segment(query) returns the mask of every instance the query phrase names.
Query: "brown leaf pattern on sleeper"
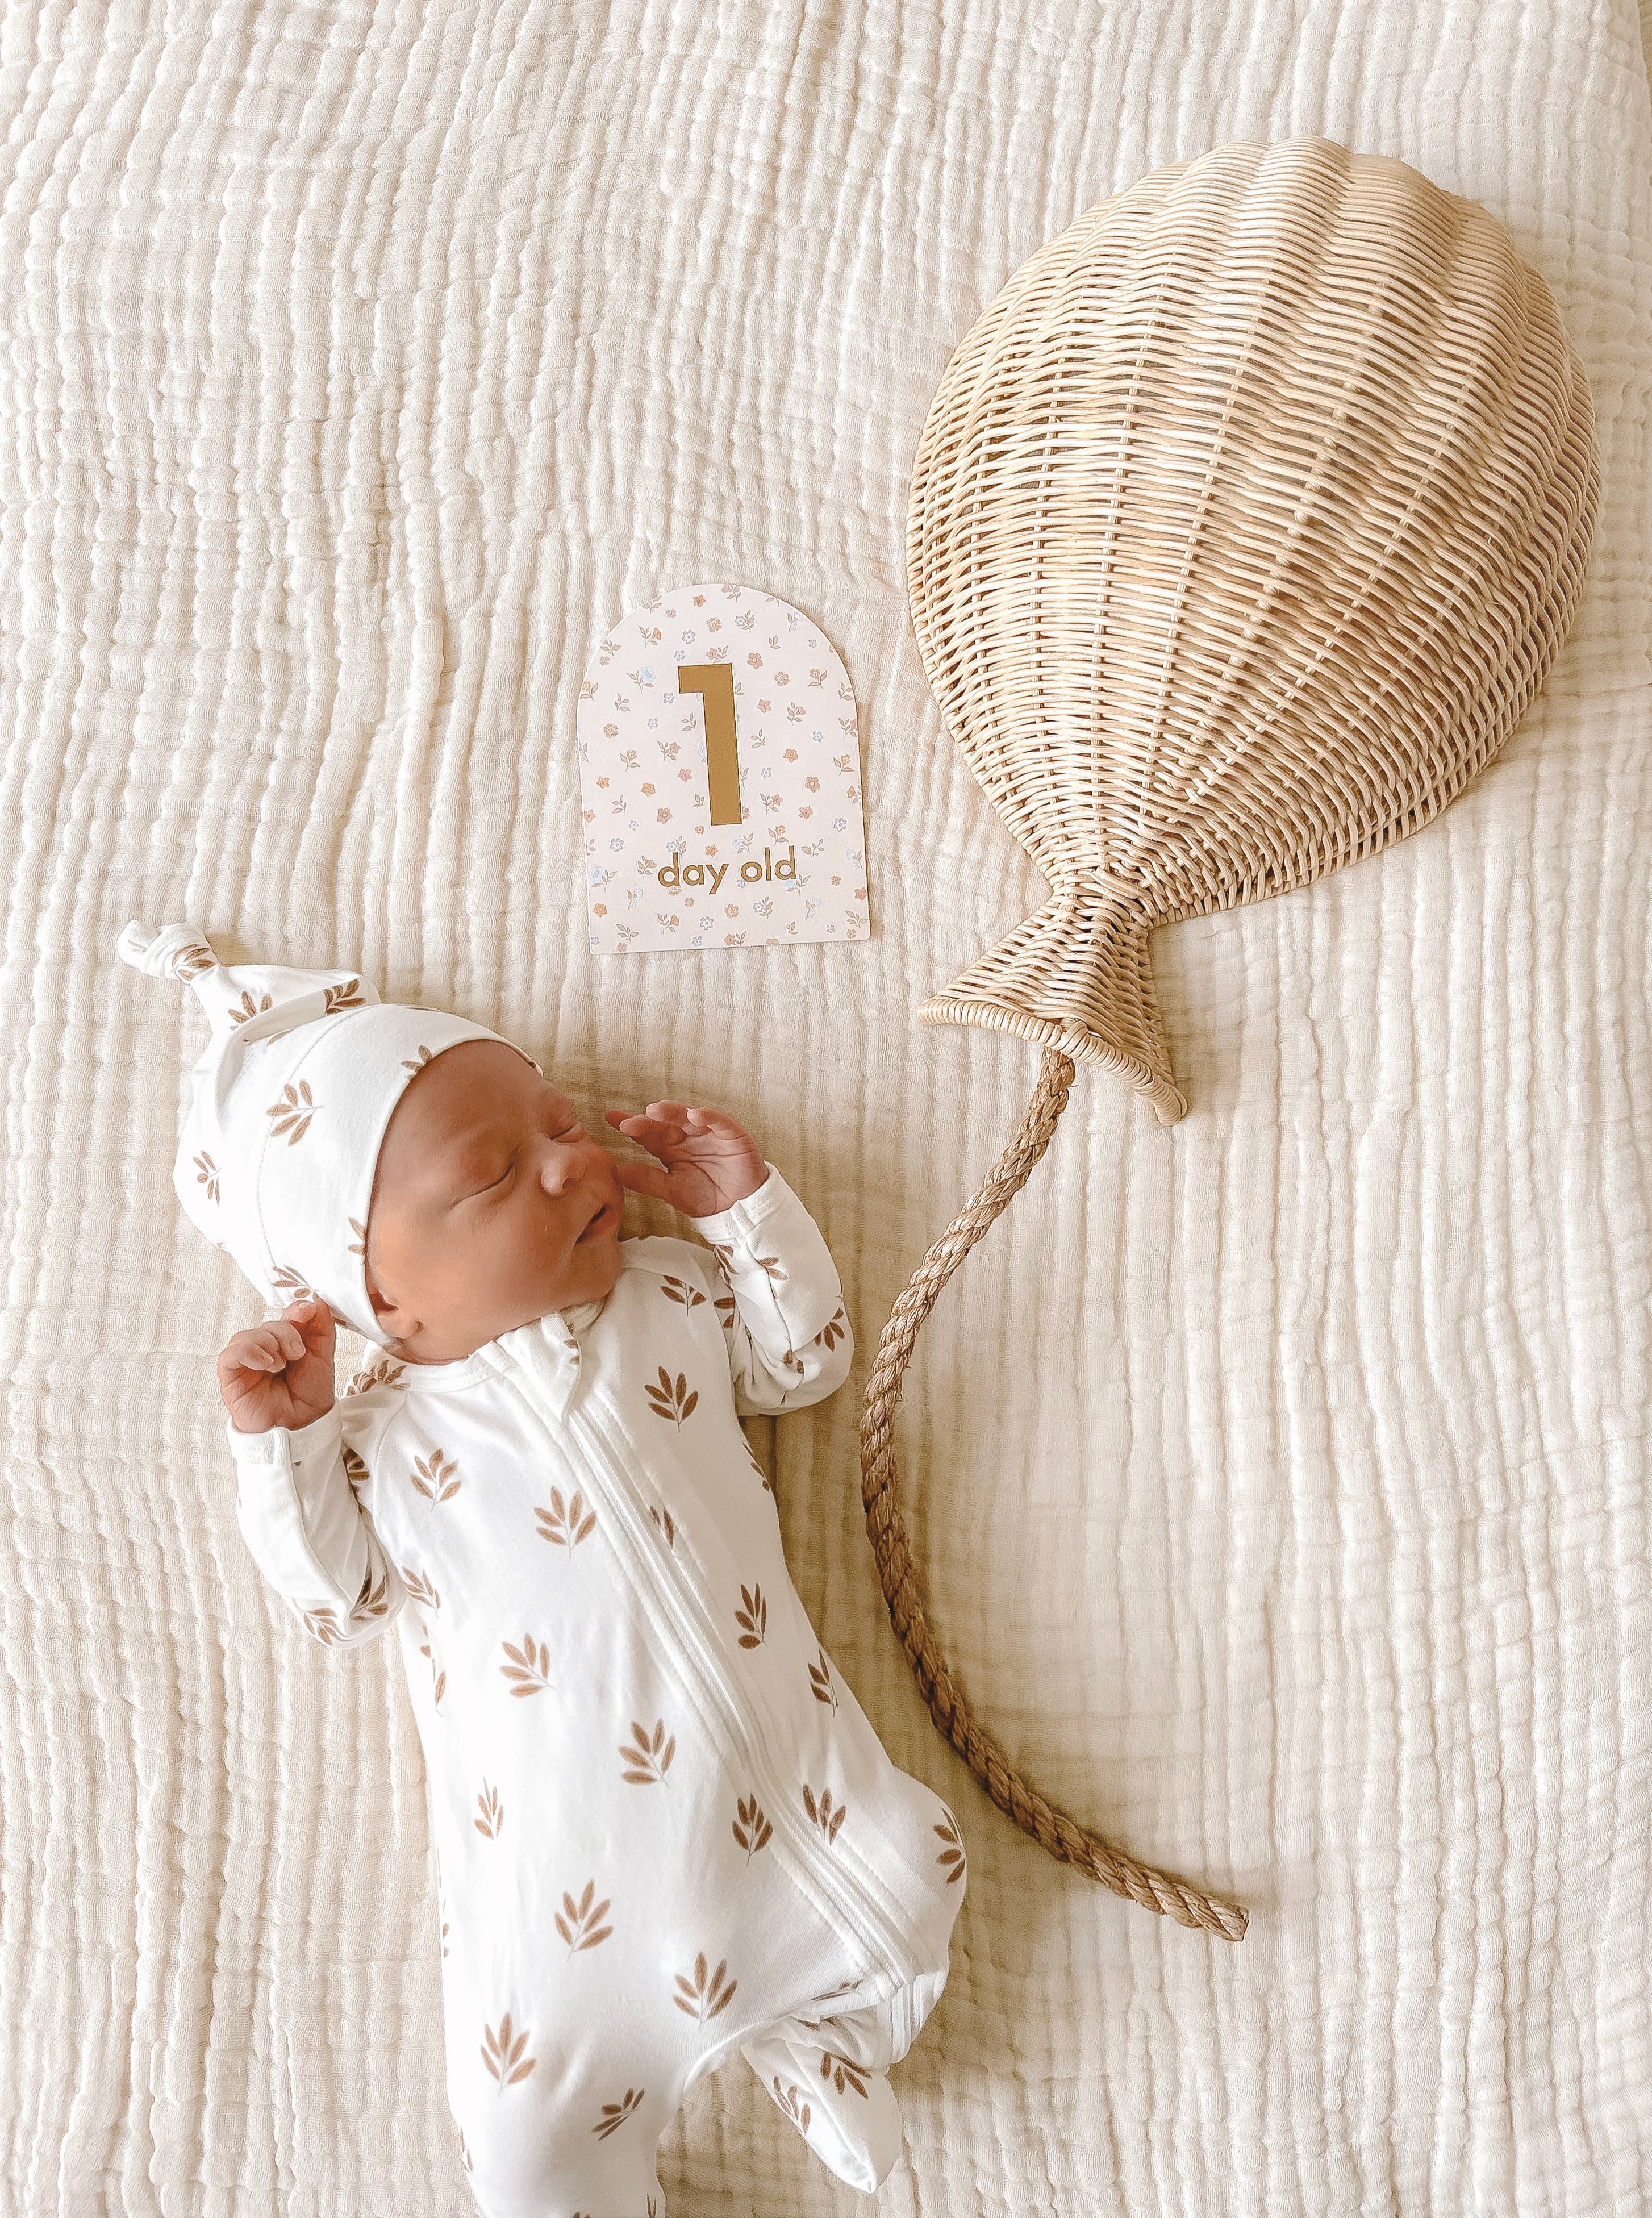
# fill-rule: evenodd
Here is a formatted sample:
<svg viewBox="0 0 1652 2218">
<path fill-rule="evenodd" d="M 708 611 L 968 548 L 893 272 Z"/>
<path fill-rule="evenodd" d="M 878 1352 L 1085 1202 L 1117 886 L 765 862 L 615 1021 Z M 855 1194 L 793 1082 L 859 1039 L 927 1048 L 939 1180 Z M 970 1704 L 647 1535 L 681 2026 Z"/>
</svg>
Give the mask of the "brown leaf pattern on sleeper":
<svg viewBox="0 0 1652 2218">
<path fill-rule="evenodd" d="M 838 1341 L 846 1336 L 848 1328 L 845 1312 L 840 1304 L 833 1317 L 809 1344 L 820 1344 L 829 1352 L 834 1348 Z"/>
<path fill-rule="evenodd" d="M 433 1651 L 429 1628 L 421 1622 L 420 1630 L 424 1636 L 419 1652 L 430 1660 L 431 1668 L 433 1703 L 438 1709 L 445 1687 L 445 1670 L 438 1670 Z"/>
<path fill-rule="evenodd" d="M 694 1978 L 691 1981 L 684 1974 L 676 1975 L 677 1994 L 672 1997 L 677 2007 L 702 2027 L 721 2013 L 733 1999 L 739 1982 L 726 1979 L 727 1960 L 720 1961 L 715 1971 L 708 1973 L 706 1955 L 702 1952 L 696 1956 Z"/>
<path fill-rule="evenodd" d="M 418 1570 L 406 1566 L 400 1566 L 400 1575 L 411 1597 L 422 1606 L 435 1609 L 440 1608 L 440 1596 L 434 1585 Z"/>
<path fill-rule="evenodd" d="M 674 1548 L 675 1526 L 670 1512 L 659 1506 L 651 1505 L 649 1514 L 663 1533 L 668 1547 Z"/>
<path fill-rule="evenodd" d="M 810 2106 L 802 2098 L 801 2091 L 794 2085 L 789 2084 L 783 2090 L 777 2074 L 772 2079 L 777 2102 L 801 2132 L 807 2135 L 811 2116 Z"/>
<path fill-rule="evenodd" d="M 368 1483 L 370 1474 L 365 1460 L 353 1447 L 346 1444 L 341 1447 L 341 1454 L 348 1481 L 359 1501 L 361 1489 Z"/>
<path fill-rule="evenodd" d="M 867 2074 L 863 2069 L 848 2060 L 829 2051 L 823 2054 L 820 2068 L 821 2077 L 833 2085 L 840 2095 L 848 2090 L 864 2098 L 868 2097 Z"/>
<path fill-rule="evenodd" d="M 711 1250 L 718 1269 L 725 1282 L 732 1290 L 734 1253 L 733 1247 L 724 1243 L 712 1243 Z"/>
<path fill-rule="evenodd" d="M 302 1620 L 310 1633 L 324 1645 L 332 1645 L 343 1636 L 335 1611 L 329 1606 L 323 1606 L 312 1611 L 305 1611 Z"/>
<path fill-rule="evenodd" d="M 634 1720 L 631 1728 L 632 1744 L 622 1744 L 619 1751 L 628 1767 L 622 1775 L 626 1783 L 642 1784 L 664 1783 L 675 1752 L 675 1736 L 667 1737 L 663 1720 L 657 1720 L 652 1736 L 640 1723 Z"/>
<path fill-rule="evenodd" d="M 265 1113 L 272 1119 L 272 1137 L 287 1136 L 290 1147 L 302 1139 L 320 1105 L 315 1102 L 307 1081 L 287 1083 L 281 1100 L 266 1108 Z"/>
<path fill-rule="evenodd" d="M 387 1574 L 382 1576 L 374 1584 L 369 1573 L 350 1614 L 352 1622 L 362 1622 L 387 1616 L 388 1610 Z"/>
<path fill-rule="evenodd" d="M 324 988 L 325 1013 L 330 1014 L 364 1006 L 361 997 L 360 981 L 353 977 L 342 984 L 330 984 Z"/>
<path fill-rule="evenodd" d="M 462 1481 L 456 1476 L 457 1462 L 445 1457 L 441 1450 L 433 1448 L 428 1459 L 415 1458 L 411 1478 L 415 1490 L 426 1499 L 436 1502 L 448 1501 L 461 1490 Z"/>
<path fill-rule="evenodd" d="M 539 1537 L 566 1550 L 570 1557 L 574 1547 L 587 1538 L 596 1527 L 595 1512 L 588 1510 L 579 1491 L 566 1503 L 560 1489 L 552 1487 L 549 1509 L 535 1508 L 535 1515 L 539 1524 Z"/>
<path fill-rule="evenodd" d="M 742 1607 L 734 1612 L 736 1622 L 742 1629 L 739 1636 L 739 1645 L 749 1651 L 764 1644 L 766 1634 L 767 1608 L 759 1584 L 749 1591 L 743 1584 L 740 1590 Z"/>
<path fill-rule="evenodd" d="M 662 1281 L 662 1290 L 668 1299 L 690 1310 L 696 1306 L 704 1303 L 706 1297 L 701 1290 L 680 1278 L 667 1275 Z"/>
<path fill-rule="evenodd" d="M 628 2121 L 634 2114 L 647 2090 L 640 2087 L 634 2089 L 628 2088 L 620 2102 L 602 2104 L 598 2122 L 591 2128 L 597 2138 L 605 2140 Z"/>
<path fill-rule="evenodd" d="M 680 1432 L 683 1424 L 697 1405 L 698 1391 L 688 1390 L 685 1374 L 679 1372 L 674 1381 L 662 1365 L 658 1371 L 658 1384 L 648 1384 L 646 1388 L 650 1407 L 656 1415 L 673 1422 Z"/>
<path fill-rule="evenodd" d="M 838 1707 L 837 1694 L 830 1667 L 822 1648 L 817 1648 L 819 1662 L 808 1667 L 811 1688 L 816 1700 L 830 1707 L 835 1713 Z"/>
<path fill-rule="evenodd" d="M 207 1187 L 207 1199 L 213 1204 L 219 1204 L 220 1197 L 220 1174 L 213 1159 L 209 1153 L 204 1151 L 193 1158 L 197 1172 L 197 1181 Z"/>
<path fill-rule="evenodd" d="M 946 1823 L 934 1825 L 933 1831 L 946 1844 L 937 1856 L 936 1862 L 947 1870 L 947 1880 L 950 1884 L 963 1880 L 966 1869 L 966 1858 L 962 1842 L 951 1813 L 948 1812 Z"/>
<path fill-rule="evenodd" d="M 473 1821 L 476 1830 L 490 1839 L 497 1839 L 503 1828 L 504 1818 L 504 1806 L 497 1791 L 484 1778 L 483 1791 L 476 1799 L 481 1814 Z"/>
<path fill-rule="evenodd" d="M 762 1811 L 754 1793 L 748 1798 L 737 1801 L 737 1815 L 732 1827 L 735 1842 L 745 1851 L 748 1866 L 752 1856 L 767 1844 L 772 1835 L 772 1827 Z"/>
<path fill-rule="evenodd" d="M 846 1805 L 840 1803 L 834 1806 L 830 1790 L 824 1791 L 817 1800 L 810 1787 L 806 1784 L 801 1790 L 803 1804 L 809 1819 L 821 1832 L 828 1844 L 832 1844 L 846 1815 Z"/>
<path fill-rule="evenodd" d="M 732 1295 L 724 1295 L 715 1298 L 714 1305 L 725 1330 L 732 1330 L 737 1314 L 737 1304 Z"/>
<path fill-rule="evenodd" d="M 548 1643 L 537 1645 L 529 1634 L 519 1648 L 508 1642 L 502 1644 L 505 1655 L 512 1660 L 499 1667 L 502 1675 L 513 1682 L 510 1690 L 513 1696 L 526 1697 L 549 1688 L 548 1670 L 549 1657 Z"/>
<path fill-rule="evenodd" d="M 587 1882 L 578 1903 L 569 1893 L 563 1893 L 562 1910 L 554 1916 L 557 1930 L 568 1947 L 569 1955 L 595 1948 L 611 1936 L 613 1927 L 601 1924 L 611 1906 L 609 1899 L 594 1902 L 594 1880 Z"/>
<path fill-rule="evenodd" d="M 526 2028 L 518 2035 L 513 2034 L 511 2017 L 508 2011 L 502 2018 L 497 2035 L 492 2028 L 485 2024 L 485 2041 L 480 2048 L 481 2058 L 489 2072 L 500 2083 L 500 2091 L 527 2078 L 535 2067 L 537 2059 L 523 2054 L 530 2036 Z"/>
</svg>

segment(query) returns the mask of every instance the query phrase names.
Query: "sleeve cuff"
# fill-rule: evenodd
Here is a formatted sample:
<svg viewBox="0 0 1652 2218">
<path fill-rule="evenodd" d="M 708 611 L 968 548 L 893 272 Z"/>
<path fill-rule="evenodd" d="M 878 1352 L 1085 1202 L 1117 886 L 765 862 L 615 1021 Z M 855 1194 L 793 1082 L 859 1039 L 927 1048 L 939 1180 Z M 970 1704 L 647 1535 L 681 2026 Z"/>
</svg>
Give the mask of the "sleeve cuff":
<svg viewBox="0 0 1652 2218">
<path fill-rule="evenodd" d="M 791 1196 L 791 1192 L 777 1170 L 765 1160 L 766 1180 L 752 1193 L 723 1211 L 702 1217 L 692 1217 L 689 1220 L 708 1242 L 727 1243 L 739 1237 L 750 1238 L 758 1226 Z"/>
<path fill-rule="evenodd" d="M 328 1453 L 342 1440 L 342 1422 L 337 1403 L 321 1416 L 300 1428 L 275 1427 L 255 1434 L 237 1430 L 232 1419 L 226 1417 L 226 1428 L 231 1450 L 238 1465 L 273 1468 L 282 1461 L 282 1443 L 287 1443 L 287 1459 L 293 1466 L 320 1452 Z"/>
</svg>

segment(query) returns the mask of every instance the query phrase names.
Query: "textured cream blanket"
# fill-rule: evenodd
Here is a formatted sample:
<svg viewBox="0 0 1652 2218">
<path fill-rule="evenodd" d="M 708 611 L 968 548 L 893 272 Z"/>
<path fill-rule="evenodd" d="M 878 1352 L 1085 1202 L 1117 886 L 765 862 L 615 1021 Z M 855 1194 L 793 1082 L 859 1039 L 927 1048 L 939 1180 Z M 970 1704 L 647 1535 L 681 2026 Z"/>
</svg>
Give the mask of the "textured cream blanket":
<svg viewBox="0 0 1652 2218">
<path fill-rule="evenodd" d="M 0 852 L 4 862 L 4 1521 L 0 1558 L 0 2206 L 9 2214 L 458 2218 L 470 2205 L 442 2085 L 437 1942 L 418 1746 L 393 1655 L 318 1652 L 263 1589 L 237 1532 L 211 1358 L 257 1304 L 177 1214 L 166 1175 L 198 1017 L 112 955 L 126 917 L 189 918 L 232 955 L 364 966 L 381 985 L 516 1034 L 593 1107 L 669 1088 L 746 1121 L 828 1232 L 862 1339 L 851 1386 L 769 1438 L 798 1587 L 894 1754 L 960 1809 L 972 1867 L 949 1994 L 900 2074 L 908 2154 L 875 2205 L 894 2218 L 1645 2213 L 1652 2190 L 1652 1526 L 1647 1476 L 1652 1173 L 1649 939 L 1652 124 L 1632 0 L 1249 0 L 428 5 L 136 0 L 11 10 L 0 37 Z M 916 1361 L 901 1431 L 933 1611 L 969 1689 L 1037 1782 L 1142 1852 L 1252 1904 L 1240 1949 L 1168 1926 L 1059 1871 L 974 1791 L 930 1728 L 887 1625 L 857 1514 L 857 1397 L 890 1299 L 1013 1125 L 1037 1058 L 1007 1038 L 918 1030 L 913 1006 L 1039 899 L 1041 885 L 944 741 L 904 617 L 900 534 L 911 456 L 946 356 L 1009 270 L 1081 208 L 1165 160 L 1308 130 L 1403 158 L 1496 210 L 1550 282 L 1594 384 L 1606 494 L 1583 614 L 1539 706 L 1488 773 L 1426 835 L 1300 895 L 1163 936 L 1157 974 L 1191 1116 L 1173 1131 L 1088 1072 L 1043 1166 L 944 1298 Z M 586 654 L 622 608 L 695 574 L 747 579 L 802 606 L 841 647 L 861 701 L 874 939 L 861 945 L 593 960 L 585 951 L 572 724 Z M 672 2218 L 808 2218 L 853 2209 L 740 2066 L 697 2086 L 664 2153 Z"/>
</svg>

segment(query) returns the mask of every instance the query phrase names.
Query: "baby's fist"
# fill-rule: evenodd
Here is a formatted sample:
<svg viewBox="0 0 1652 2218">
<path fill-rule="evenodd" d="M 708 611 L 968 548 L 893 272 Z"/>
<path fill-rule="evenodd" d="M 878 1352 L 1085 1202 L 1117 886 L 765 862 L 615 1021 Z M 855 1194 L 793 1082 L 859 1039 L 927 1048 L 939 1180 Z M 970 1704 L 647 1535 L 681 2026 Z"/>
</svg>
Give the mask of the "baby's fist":
<svg viewBox="0 0 1652 2218">
<path fill-rule="evenodd" d="M 254 1434 L 279 1427 L 297 1429 L 324 1416 L 333 1406 L 335 1324 L 330 1308 L 317 1298 L 291 1303 L 280 1317 L 235 1335 L 219 1355 L 217 1370 L 221 1395 L 235 1430 Z"/>
</svg>

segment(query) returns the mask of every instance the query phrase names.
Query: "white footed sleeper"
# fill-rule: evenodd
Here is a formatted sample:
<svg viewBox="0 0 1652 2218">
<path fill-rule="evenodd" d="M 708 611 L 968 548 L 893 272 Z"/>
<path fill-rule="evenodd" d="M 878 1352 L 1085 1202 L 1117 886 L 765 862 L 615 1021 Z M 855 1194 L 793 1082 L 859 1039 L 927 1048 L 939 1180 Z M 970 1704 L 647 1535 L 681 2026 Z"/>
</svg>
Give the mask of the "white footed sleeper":
<svg viewBox="0 0 1652 2218">
<path fill-rule="evenodd" d="M 697 1226 L 713 1246 L 654 1237 L 622 1243 L 622 1273 L 604 1303 L 518 1328 L 458 1363 L 415 1366 L 378 1357 L 331 1413 L 300 1431 L 229 1435 L 239 1467 L 238 1521 L 261 1570 L 321 1643 L 351 1645 L 396 1622 L 423 1747 L 440 1884 L 448 2088 L 479 2209 L 493 2218 L 664 2218 L 654 2145 L 688 2085 L 738 2048 L 824 2162 L 856 2188 L 875 2188 L 898 2157 L 900 2119 L 884 2072 L 902 2055 L 943 1990 L 965 1866 L 954 1819 L 936 1794 L 895 1767 L 817 1639 L 785 1566 L 775 1500 L 737 1420 L 807 1405 L 844 1382 L 853 1351 L 837 1273 L 814 1222 L 773 1168 L 758 1192 Z"/>
</svg>

